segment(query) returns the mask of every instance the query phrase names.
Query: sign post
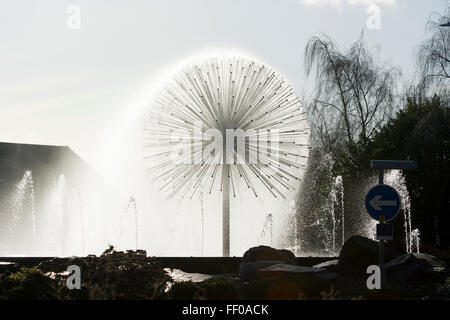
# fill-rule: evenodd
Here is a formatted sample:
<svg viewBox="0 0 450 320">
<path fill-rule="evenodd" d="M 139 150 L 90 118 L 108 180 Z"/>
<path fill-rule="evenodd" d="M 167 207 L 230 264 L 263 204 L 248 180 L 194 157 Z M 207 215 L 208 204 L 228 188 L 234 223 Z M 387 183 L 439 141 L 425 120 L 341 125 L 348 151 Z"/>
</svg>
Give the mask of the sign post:
<svg viewBox="0 0 450 320">
<path fill-rule="evenodd" d="M 386 276 L 385 263 L 384 259 L 385 255 L 384 241 L 389 240 L 393 240 L 393 225 L 385 223 L 392 220 L 397 216 L 401 206 L 401 200 L 396 190 L 390 186 L 384 184 L 384 169 L 391 169 L 417 170 L 417 163 L 414 161 L 378 160 L 371 160 L 370 163 L 371 167 L 378 170 L 379 184 L 370 189 L 366 196 L 365 206 L 368 213 L 372 218 L 378 221 L 376 237 L 379 242 L 379 264 L 381 275 L 381 286 L 384 287 L 386 283 Z"/>
</svg>

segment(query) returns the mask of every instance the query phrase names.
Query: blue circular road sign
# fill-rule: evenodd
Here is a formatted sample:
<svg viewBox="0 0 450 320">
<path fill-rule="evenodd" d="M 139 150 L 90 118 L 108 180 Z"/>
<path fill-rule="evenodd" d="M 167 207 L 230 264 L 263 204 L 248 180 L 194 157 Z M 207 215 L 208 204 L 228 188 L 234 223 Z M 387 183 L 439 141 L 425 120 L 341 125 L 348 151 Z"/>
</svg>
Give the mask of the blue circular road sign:
<svg viewBox="0 0 450 320">
<path fill-rule="evenodd" d="M 385 221 L 389 221 L 395 218 L 399 211 L 400 210 L 401 202 L 399 195 L 395 189 L 388 185 L 380 184 L 370 189 L 366 196 L 365 203 L 366 210 L 371 217 L 379 222 L 381 216 L 384 216 Z"/>
</svg>

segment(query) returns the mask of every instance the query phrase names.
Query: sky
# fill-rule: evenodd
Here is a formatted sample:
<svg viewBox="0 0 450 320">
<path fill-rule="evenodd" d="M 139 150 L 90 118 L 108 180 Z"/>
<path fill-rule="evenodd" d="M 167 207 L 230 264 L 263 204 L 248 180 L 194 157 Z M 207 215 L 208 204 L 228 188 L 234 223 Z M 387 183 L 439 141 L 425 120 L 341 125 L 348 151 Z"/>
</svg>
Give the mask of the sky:
<svg viewBox="0 0 450 320">
<path fill-rule="evenodd" d="M 120 187 L 133 188 L 132 182 L 142 178 L 139 155 L 142 114 L 149 108 L 152 97 L 171 75 L 189 61 L 202 57 L 225 53 L 254 58 L 265 63 L 283 75 L 301 95 L 309 96 L 312 83 L 303 74 L 303 55 L 309 37 L 327 34 L 344 50 L 364 32 L 365 38 L 377 61 L 383 61 L 402 70 L 402 81 L 408 81 L 414 74 L 414 51 L 417 45 L 426 38 L 425 25 L 432 12 L 444 12 L 446 1 L 440 0 L 184 0 L 38 0 L 0 1 L 0 141 L 60 145 L 68 145 L 89 164 Z M 374 13 L 379 9 L 380 24 L 378 29 L 368 28 L 367 22 Z M 145 193 L 140 189 L 134 193 Z"/>
<path fill-rule="evenodd" d="M 68 145 L 89 162 L 96 166 L 97 136 L 105 135 L 108 127 L 117 127 L 137 101 L 150 94 L 151 88 L 161 83 L 167 73 L 182 61 L 200 55 L 225 50 L 255 57 L 267 63 L 286 77 L 300 93 L 308 94 L 311 80 L 305 79 L 303 73 L 303 51 L 309 37 L 327 33 L 344 49 L 364 31 L 368 43 L 379 60 L 401 68 L 405 80 L 413 75 L 413 55 L 416 45 L 425 38 L 425 24 L 431 12 L 443 12 L 445 1 L 441 0 L 261 0 L 159 0 L 103 1 L 19 0 L 0 2 L 0 140 Z M 371 3 L 380 7 L 380 29 L 368 29 L 366 23 L 369 16 L 367 9 Z M 70 5 L 76 5 L 80 10 L 80 30 L 68 29 L 67 23 L 70 15 L 67 11 Z"/>
</svg>

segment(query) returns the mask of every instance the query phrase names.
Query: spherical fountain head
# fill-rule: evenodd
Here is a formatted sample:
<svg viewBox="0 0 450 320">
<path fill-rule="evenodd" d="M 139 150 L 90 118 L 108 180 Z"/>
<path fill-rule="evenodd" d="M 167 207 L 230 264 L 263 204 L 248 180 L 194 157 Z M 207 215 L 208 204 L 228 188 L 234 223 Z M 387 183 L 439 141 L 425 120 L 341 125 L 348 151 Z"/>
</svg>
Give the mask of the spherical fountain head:
<svg viewBox="0 0 450 320">
<path fill-rule="evenodd" d="M 209 193 L 223 190 L 225 185 L 231 183 L 230 193 L 235 197 L 238 184 L 242 184 L 258 197 L 267 191 L 274 197 L 285 198 L 286 194 L 297 189 L 305 171 L 309 153 L 309 128 L 301 101 L 291 86 L 284 80 L 282 76 L 263 63 L 238 57 L 207 58 L 188 66 L 174 76 L 158 94 L 145 119 L 144 134 L 145 163 L 150 175 L 158 180 L 162 190 L 168 193 L 169 198 L 180 195 L 192 197 L 200 192 Z"/>
</svg>

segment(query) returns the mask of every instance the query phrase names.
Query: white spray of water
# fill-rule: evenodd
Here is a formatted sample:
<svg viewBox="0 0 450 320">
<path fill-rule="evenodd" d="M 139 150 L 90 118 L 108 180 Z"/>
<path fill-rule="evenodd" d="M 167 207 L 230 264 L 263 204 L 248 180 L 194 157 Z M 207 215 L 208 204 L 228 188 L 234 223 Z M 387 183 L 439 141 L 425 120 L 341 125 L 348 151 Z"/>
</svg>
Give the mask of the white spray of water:
<svg viewBox="0 0 450 320">
<path fill-rule="evenodd" d="M 345 217 L 344 212 L 345 214 L 344 203 L 344 189 L 343 180 L 342 176 L 337 176 L 335 180 L 334 188 L 335 192 L 334 190 L 335 203 L 341 211 L 341 239 L 341 244 L 343 247 L 345 240 Z"/>
<path fill-rule="evenodd" d="M 53 210 L 53 215 L 50 220 L 53 221 L 56 230 L 53 236 L 52 243 L 55 248 L 59 243 L 61 246 L 59 254 L 64 255 L 67 248 L 67 239 L 65 239 L 67 234 L 65 228 L 67 225 L 68 221 L 66 221 L 67 217 L 67 194 L 66 181 L 65 176 L 61 174 L 59 177 L 54 195 L 55 197 L 55 210 Z"/>
<path fill-rule="evenodd" d="M 415 245 L 416 251 L 418 253 L 420 253 L 420 233 L 419 229 L 415 228 L 417 229 L 412 230 L 411 235 L 412 244 Z"/>
<path fill-rule="evenodd" d="M 273 244 L 273 216 L 272 214 L 268 214 L 264 223 L 260 238 L 260 243 L 272 246 Z"/>
<path fill-rule="evenodd" d="M 330 194 L 329 199 L 328 208 L 330 215 L 332 224 L 331 229 L 331 236 L 332 234 L 331 245 L 332 251 L 333 253 L 337 252 L 338 246 L 337 248 L 338 233 L 340 228 L 341 233 L 340 242 L 340 246 L 342 247 L 345 241 L 344 208 L 344 191 L 343 180 L 342 176 L 337 176 L 334 180 Z M 339 217 L 337 217 L 337 213 L 341 213 Z"/>
<path fill-rule="evenodd" d="M 125 207 L 123 215 L 119 219 L 119 232 L 121 237 L 125 236 L 126 231 L 130 230 L 130 223 L 126 223 L 132 218 L 134 223 L 133 222 L 135 249 L 137 250 L 139 247 L 139 234 L 138 215 L 139 215 L 137 207 L 136 200 L 134 197 L 130 197 L 126 207 Z"/>
<path fill-rule="evenodd" d="M 28 198 L 30 206 L 30 210 L 29 214 L 31 218 L 31 231 L 32 235 L 33 243 L 35 243 L 36 237 L 36 223 L 35 202 L 35 198 L 34 183 L 31 170 L 26 170 L 20 182 L 18 183 L 14 197 L 13 204 L 13 217 L 12 222 L 10 226 L 10 232 L 14 234 L 14 230 L 17 226 L 19 220 L 27 215 L 25 211 L 25 202 L 28 194 Z"/>
<path fill-rule="evenodd" d="M 406 182 L 400 170 L 389 170 L 385 175 L 385 183 L 393 187 L 397 190 L 401 199 L 401 208 L 403 212 L 404 216 L 405 243 L 406 252 L 409 253 L 413 252 L 413 242 L 415 239 L 416 249 L 419 253 L 419 245 L 417 245 L 420 241 L 420 233 L 418 229 L 414 229 L 418 231 L 413 235 L 411 218 L 411 209 L 410 198 L 409 193 L 406 186 Z"/>
<path fill-rule="evenodd" d="M 82 250 L 82 254 L 84 257 L 86 249 L 85 236 L 85 226 L 83 209 L 81 191 L 78 187 L 74 187 L 74 189 L 77 195 L 79 206 L 80 224 L 81 230 Z"/>
<path fill-rule="evenodd" d="M 336 252 L 336 226 L 335 207 L 335 199 L 336 201 L 334 186 L 333 187 L 331 191 L 329 202 L 330 202 L 329 206 L 329 210 L 331 218 L 332 223 L 331 230 L 332 239 L 331 240 L 331 248 L 332 252 Z"/>
</svg>

